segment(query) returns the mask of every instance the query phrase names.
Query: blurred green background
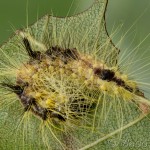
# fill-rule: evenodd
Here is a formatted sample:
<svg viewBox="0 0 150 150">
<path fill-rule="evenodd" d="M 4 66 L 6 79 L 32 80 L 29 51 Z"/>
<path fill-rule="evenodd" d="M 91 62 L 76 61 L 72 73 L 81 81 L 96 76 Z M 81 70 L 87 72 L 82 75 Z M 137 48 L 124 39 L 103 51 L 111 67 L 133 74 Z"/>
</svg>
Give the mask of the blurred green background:
<svg viewBox="0 0 150 150">
<path fill-rule="evenodd" d="M 150 62 L 150 36 L 146 37 L 150 32 L 150 0 L 109 0 L 107 11 L 107 15 L 106 20 L 107 24 L 107 28 L 110 34 L 118 28 L 117 32 L 113 38 L 113 42 L 120 48 L 122 53 L 126 52 L 132 59 L 139 59 L 138 57 L 142 56 L 140 66 L 136 63 L 130 67 L 130 72 L 136 68 L 142 67 L 142 62 L 146 62 L 146 67 L 144 67 L 144 70 L 149 70 L 150 66 L 148 63 Z M 10 37 L 14 30 L 21 28 L 26 27 L 27 24 L 31 24 L 35 22 L 39 18 L 48 13 L 52 13 L 56 16 L 61 16 L 71 15 L 82 12 L 91 6 L 94 0 L 12 0 L 14 1 L 6 0 L 0 0 L 0 45 Z M 150 70 L 149 73 L 145 72 L 143 78 L 142 76 L 142 81 L 150 83 Z M 135 58 L 135 53 L 130 53 L 134 50 L 138 51 L 137 52 L 137 56 Z M 119 42 L 122 36 L 123 37 L 120 43 Z M 149 58 L 145 61 L 146 56 Z M 139 73 L 142 71 L 139 68 Z M 142 40 L 147 37 L 144 41 Z M 140 76 L 141 74 L 136 74 L 138 75 Z M 128 49 L 128 51 L 125 50 Z"/>
<path fill-rule="evenodd" d="M 107 17 L 107 28 L 110 34 L 114 32 L 111 32 L 117 29 L 117 32 L 115 38 L 113 38 L 113 41 L 115 44 L 119 42 L 121 38 L 122 36 L 123 38 L 123 39 L 120 44 L 120 48 L 124 51 L 124 49 L 135 49 L 133 48 L 137 47 L 138 51 L 143 51 L 148 50 L 150 48 L 150 36 L 148 35 L 150 32 L 150 0 L 109 0 L 108 6 Z M 122 27 L 118 27 L 122 25 Z M 142 40 L 145 39 L 144 41 Z"/>
<path fill-rule="evenodd" d="M 28 11 L 29 24 L 33 23 L 39 18 L 45 14 L 53 12 L 54 16 L 63 16 L 70 15 L 81 12 L 91 6 L 94 1 L 95 0 L 39 0 L 12 0 L 14 1 L 6 0 L 0 0 L 0 43 L 7 40 L 7 39 L 11 34 L 13 31 L 13 29 L 18 29 L 24 27 L 26 27 L 27 21 L 27 13 Z M 135 35 L 136 33 L 135 45 L 140 42 L 140 40 L 148 34 L 150 30 L 150 15 L 149 17 L 150 11 L 150 1 L 148 0 L 109 0 L 109 2 L 107 14 L 107 25 L 109 32 L 111 32 L 112 27 L 116 26 L 117 28 L 122 22 L 123 24 L 123 28 L 122 26 L 121 30 L 115 40 L 116 42 L 118 37 L 123 34 L 130 28 L 133 23 L 135 23 L 133 27 L 127 36 L 129 36 L 126 42 L 130 41 Z M 136 23 L 135 22 L 136 20 L 142 13 L 143 13 L 143 14 Z M 149 45 L 149 41 L 146 45 L 146 46 Z M 144 13 L 143 12 L 144 10 L 146 12 Z"/>
<path fill-rule="evenodd" d="M 13 30 L 18 29 L 24 27 L 26 27 L 27 21 L 27 15 L 28 17 L 29 24 L 33 23 L 39 18 L 45 14 L 53 12 L 54 16 L 61 16 L 72 15 L 81 12 L 91 6 L 94 1 L 95 0 L 38 0 L 12 0 L 14 1 L 6 0 L 0 0 L 0 44 L 4 41 L 6 41 L 13 31 Z M 133 45 L 133 46 L 140 42 L 150 31 L 150 1 L 148 0 L 109 0 L 109 2 L 107 14 L 107 26 L 110 33 L 112 31 L 112 27 L 118 27 L 123 22 L 123 26 L 120 31 L 114 40 L 116 43 L 120 37 L 121 36 L 135 23 L 135 24 L 132 28 L 128 33 L 125 38 L 126 39 L 124 44 L 126 45 L 131 39 L 135 38 Z M 146 42 L 143 44 L 145 48 L 149 47 L 149 42 Z M 135 20 L 138 19 L 138 21 Z"/>
<path fill-rule="evenodd" d="M 0 0 L 0 43 L 6 41 L 13 31 L 14 30 L 21 28 L 26 27 L 27 23 L 27 19 L 29 24 L 30 24 L 34 23 L 37 19 L 47 14 L 53 13 L 56 16 L 61 16 L 72 15 L 81 12 L 91 6 L 94 0 L 12 0 L 14 1 L 8 0 Z M 28 16 L 28 20 L 27 18 Z"/>
</svg>

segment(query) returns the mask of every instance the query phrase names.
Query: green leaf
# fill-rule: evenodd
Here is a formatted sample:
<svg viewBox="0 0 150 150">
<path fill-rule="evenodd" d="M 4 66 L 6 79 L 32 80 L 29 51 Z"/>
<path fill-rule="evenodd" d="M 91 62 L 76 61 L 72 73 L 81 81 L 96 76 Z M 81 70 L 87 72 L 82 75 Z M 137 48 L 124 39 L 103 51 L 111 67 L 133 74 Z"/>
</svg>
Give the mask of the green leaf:
<svg viewBox="0 0 150 150">
<path fill-rule="evenodd" d="M 0 93 L 0 148 L 3 150 L 9 150 L 22 149 L 26 150 L 30 149 L 34 150 L 39 149 L 52 149 L 56 150 L 63 149 L 65 144 L 68 149 L 78 149 L 82 150 L 86 149 L 105 150 L 110 150 L 115 149 L 122 150 L 129 149 L 136 150 L 138 149 L 145 150 L 149 149 L 150 138 L 149 135 L 150 128 L 148 115 L 141 112 L 138 108 L 138 102 L 125 101 L 118 97 L 111 98 L 113 97 L 107 93 L 102 97 L 100 97 L 102 100 L 97 99 L 96 107 L 90 118 L 89 122 L 90 126 L 80 127 L 68 124 L 66 126 L 66 133 L 62 132 L 59 130 L 55 130 L 53 126 L 49 128 L 42 126 L 42 121 L 38 118 L 33 116 L 32 113 L 27 114 L 29 116 L 24 116 L 23 107 L 20 103 L 18 97 L 6 88 L 1 88 Z M 36 51 L 45 51 L 51 47 L 56 45 L 63 48 L 75 48 L 80 52 L 91 56 L 100 61 L 109 67 L 117 67 L 117 61 L 119 50 L 114 45 L 108 35 L 106 30 L 104 17 L 106 12 L 107 0 L 96 0 L 92 7 L 82 13 L 72 17 L 60 18 L 47 15 L 43 17 L 34 24 L 21 31 L 16 31 L 16 34 L 7 41 L 0 49 L 0 84 L 4 81 L 15 83 L 17 76 L 17 72 L 14 71 L 16 67 L 17 69 L 29 59 L 26 53 L 22 40 L 23 36 L 27 37 L 31 43 L 32 48 Z M 95 94 L 93 89 L 93 96 Z"/>
</svg>

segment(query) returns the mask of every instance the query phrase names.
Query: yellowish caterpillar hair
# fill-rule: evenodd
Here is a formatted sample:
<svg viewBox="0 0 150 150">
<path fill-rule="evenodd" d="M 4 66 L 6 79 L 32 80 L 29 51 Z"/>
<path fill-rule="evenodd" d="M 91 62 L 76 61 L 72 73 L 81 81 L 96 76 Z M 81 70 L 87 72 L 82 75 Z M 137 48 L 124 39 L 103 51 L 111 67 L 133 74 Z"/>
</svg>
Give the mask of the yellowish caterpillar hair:
<svg viewBox="0 0 150 150">
<path fill-rule="evenodd" d="M 70 17 L 60 18 L 46 15 L 31 26 L 25 29 L 16 31 L 15 35 L 8 40 L 0 49 L 0 141 L 1 149 L 22 149 L 26 150 L 30 149 L 34 150 L 39 149 L 58 150 L 63 149 L 65 150 L 88 149 L 98 144 L 94 149 L 107 149 L 107 142 L 103 148 L 100 142 L 116 134 L 116 136 L 112 137 L 115 143 L 119 143 L 123 136 L 122 131 L 136 123 L 145 117 L 149 112 L 149 108 L 150 102 L 145 97 L 136 80 L 132 79 L 128 75 L 124 73 L 118 61 L 119 51 L 114 45 L 109 37 L 106 29 L 105 14 L 108 0 L 95 0 L 93 6 L 83 13 Z"/>
</svg>

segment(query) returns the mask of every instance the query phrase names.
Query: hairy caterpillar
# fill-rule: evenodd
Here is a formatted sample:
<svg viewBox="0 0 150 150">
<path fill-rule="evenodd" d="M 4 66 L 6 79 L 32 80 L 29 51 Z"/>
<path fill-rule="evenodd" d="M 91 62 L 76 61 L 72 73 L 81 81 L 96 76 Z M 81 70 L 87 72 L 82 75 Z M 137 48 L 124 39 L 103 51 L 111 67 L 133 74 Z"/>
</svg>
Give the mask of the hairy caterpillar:
<svg viewBox="0 0 150 150">
<path fill-rule="evenodd" d="M 114 130 L 120 128 L 124 125 L 130 122 L 142 112 L 136 109 L 142 104 L 147 109 L 150 102 L 145 99 L 144 95 L 135 81 L 123 73 L 117 61 L 119 51 L 112 43 L 105 30 L 105 24 L 104 17 L 107 1 L 105 0 L 97 0 L 91 8 L 86 12 L 73 17 L 65 18 L 58 18 L 47 15 L 34 25 L 22 31 L 17 31 L 15 36 L 5 45 L 2 46 L 0 60 L 0 83 L 1 87 L 0 104 L 0 108 L 2 116 L 2 120 L 0 133 L 1 137 L 1 145 L 6 145 L 1 149 L 79 149 Z M 10 134 L 6 133 L 10 129 Z M 129 107 L 133 108 L 130 111 Z M 126 119 L 129 115 L 130 117 Z"/>
</svg>

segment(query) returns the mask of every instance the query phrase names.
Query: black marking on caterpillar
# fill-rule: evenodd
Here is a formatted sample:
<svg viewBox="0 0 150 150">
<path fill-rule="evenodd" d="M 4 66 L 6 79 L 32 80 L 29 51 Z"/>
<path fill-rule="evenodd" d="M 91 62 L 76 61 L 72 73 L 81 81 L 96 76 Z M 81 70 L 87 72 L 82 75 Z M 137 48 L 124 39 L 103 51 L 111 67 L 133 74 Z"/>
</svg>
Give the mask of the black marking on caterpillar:
<svg viewBox="0 0 150 150">
<path fill-rule="evenodd" d="M 53 60 L 57 59 L 55 58 L 59 58 L 66 64 L 67 64 L 69 60 L 75 60 L 79 59 L 79 56 L 76 49 L 75 48 L 71 49 L 67 48 L 68 49 L 63 49 L 57 46 L 53 46 L 55 47 L 52 47 L 46 51 L 46 54 Z"/>
<path fill-rule="evenodd" d="M 20 99 L 21 104 L 24 106 L 24 110 L 27 111 L 31 111 L 36 115 L 43 119 L 43 120 L 47 120 L 49 116 L 52 118 L 57 118 L 62 121 L 63 121 L 67 120 L 61 115 L 51 111 L 47 109 L 42 107 L 38 104 L 36 102 L 35 98 L 30 97 L 25 94 L 24 93 L 23 91 L 25 90 L 18 85 L 13 85 L 5 83 L 0 84 L 4 87 L 6 87 L 12 90 Z"/>
<path fill-rule="evenodd" d="M 66 121 L 66 118 L 63 116 L 57 113 L 53 112 L 51 112 L 51 118 L 57 118 L 62 121 Z"/>
<path fill-rule="evenodd" d="M 41 120 L 46 120 L 50 117 L 51 118 L 57 118 L 62 121 L 65 121 L 65 118 L 59 114 L 53 112 L 47 109 L 42 107 L 37 103 L 35 98 L 29 97 L 23 94 L 20 96 L 21 103 L 25 106 L 24 107 L 25 111 L 29 111 L 29 110 L 33 112 L 33 113 L 41 118 L 43 119 Z"/>
<path fill-rule="evenodd" d="M 117 85 L 122 87 L 131 92 L 133 92 L 133 90 L 130 86 L 126 85 L 124 81 L 122 79 L 118 78 L 115 76 L 115 72 L 114 72 L 111 70 L 107 69 L 95 68 L 94 70 L 94 74 L 98 75 L 100 79 L 105 80 L 107 80 L 109 83 L 111 81 L 116 83 Z"/>
<path fill-rule="evenodd" d="M 118 78 L 115 76 L 115 72 L 114 72 L 111 70 L 107 69 L 95 68 L 94 70 L 94 74 L 98 75 L 100 79 L 101 78 L 103 80 L 107 80 L 109 83 L 111 81 L 116 83 L 117 85 L 122 87 L 130 92 L 133 92 L 133 88 L 132 88 L 124 83 L 126 82 L 122 80 L 123 79 Z M 139 92 L 141 91 L 137 88 L 135 92 L 136 94 L 140 96 L 144 96 L 142 92 Z"/>
<path fill-rule="evenodd" d="M 37 51 L 36 52 L 32 50 L 31 46 L 28 39 L 27 38 L 23 38 L 23 42 L 25 46 L 26 50 L 28 54 L 31 58 L 39 60 L 40 58 L 41 52 Z"/>
<path fill-rule="evenodd" d="M 20 95 L 23 93 L 23 88 L 22 87 L 18 85 L 14 85 L 6 83 L 1 83 L 1 86 L 5 88 L 6 88 L 6 87 L 10 89 L 16 94 L 19 96 Z"/>
<path fill-rule="evenodd" d="M 100 79 L 109 81 L 113 81 L 113 80 L 115 77 L 115 72 L 113 72 L 113 71 L 108 69 L 94 68 L 94 74 L 98 76 L 99 76 Z"/>
</svg>

